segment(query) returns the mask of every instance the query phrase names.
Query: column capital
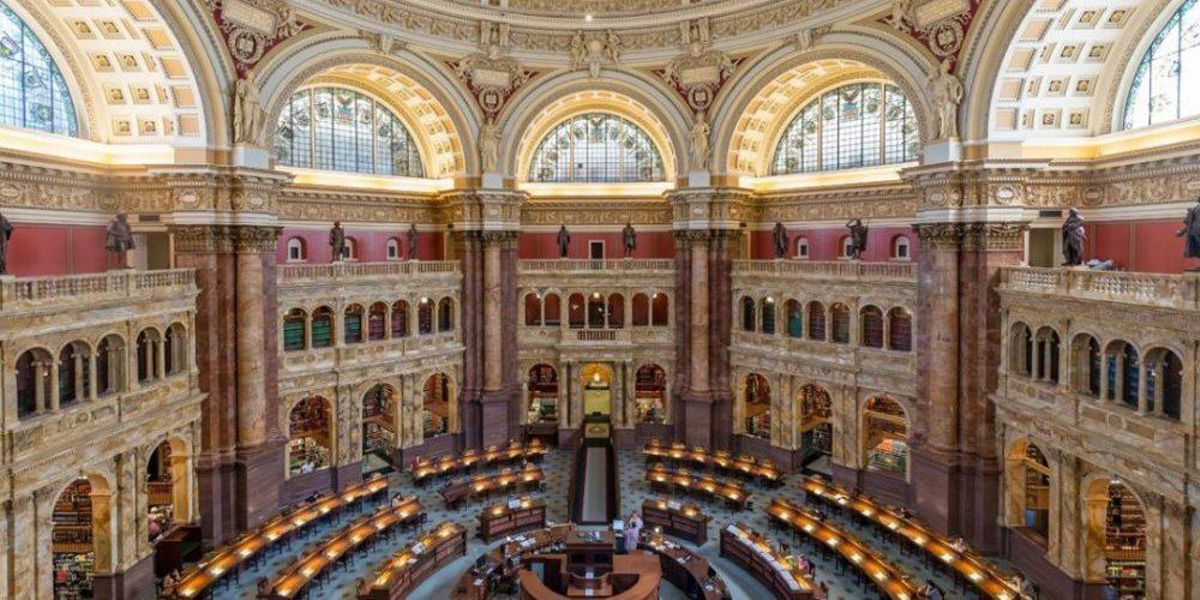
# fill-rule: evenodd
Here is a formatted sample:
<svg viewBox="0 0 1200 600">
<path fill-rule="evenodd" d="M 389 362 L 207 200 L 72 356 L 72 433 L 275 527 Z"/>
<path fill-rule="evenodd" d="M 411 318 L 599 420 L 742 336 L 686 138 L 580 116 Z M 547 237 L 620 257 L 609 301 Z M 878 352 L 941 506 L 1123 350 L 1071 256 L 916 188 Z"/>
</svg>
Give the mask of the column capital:
<svg viewBox="0 0 1200 600">
<path fill-rule="evenodd" d="M 521 208 L 528 199 L 528 193 L 521 191 L 456 189 L 439 194 L 438 203 L 443 215 L 443 220 L 454 229 L 462 231 L 516 231 L 520 229 L 521 219 Z"/>
<path fill-rule="evenodd" d="M 751 211 L 749 205 L 755 194 L 752 190 L 741 188 L 723 187 L 711 188 L 681 188 L 666 193 L 665 197 L 672 210 L 673 229 L 681 230 L 737 229 L 748 220 Z"/>
<path fill-rule="evenodd" d="M 187 224 L 185 225 L 170 225 L 169 230 L 174 236 L 176 252 L 189 253 L 213 253 L 274 252 L 276 243 L 282 228 L 272 225 L 249 225 L 241 226 L 217 224 Z"/>
</svg>

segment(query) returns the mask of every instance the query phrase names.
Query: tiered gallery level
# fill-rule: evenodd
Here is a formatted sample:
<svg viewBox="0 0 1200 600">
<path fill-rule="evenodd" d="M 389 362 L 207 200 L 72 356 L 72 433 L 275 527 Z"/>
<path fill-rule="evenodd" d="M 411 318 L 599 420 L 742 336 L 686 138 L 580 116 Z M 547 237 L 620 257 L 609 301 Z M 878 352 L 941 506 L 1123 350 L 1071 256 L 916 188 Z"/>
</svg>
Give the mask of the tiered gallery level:
<svg viewBox="0 0 1200 600">
<path fill-rule="evenodd" d="M 329 535 L 259 587 L 261 597 L 292 597 L 357 553 L 391 545 L 398 551 L 355 587 L 360 598 L 400 598 L 490 540 L 525 530 L 542 576 L 505 571 L 506 544 L 446 577 L 461 597 L 489 597 L 493 577 L 531 588 L 581 588 L 648 593 L 651 576 L 721 596 L 729 566 L 774 575 L 757 582 L 780 597 L 819 597 L 826 581 L 768 545 L 772 538 L 829 546 L 886 595 L 917 593 L 901 555 L 931 539 L 950 570 L 984 597 L 1013 598 L 1019 590 L 1001 572 L 1018 572 L 1046 598 L 1200 599 L 1200 445 L 1200 194 L 1199 5 L 1193 0 L 912 1 L 862 0 L 452 0 L 327 2 L 323 0 L 0 0 L 0 599 L 195 597 L 314 530 Z M 627 543 L 556 522 L 608 523 L 632 509 L 658 531 L 644 556 L 598 551 Z M 859 527 L 892 530 L 885 550 L 853 535 Z M 427 517 L 448 508 L 462 525 Z M 645 457 L 632 477 L 619 462 Z"/>
</svg>

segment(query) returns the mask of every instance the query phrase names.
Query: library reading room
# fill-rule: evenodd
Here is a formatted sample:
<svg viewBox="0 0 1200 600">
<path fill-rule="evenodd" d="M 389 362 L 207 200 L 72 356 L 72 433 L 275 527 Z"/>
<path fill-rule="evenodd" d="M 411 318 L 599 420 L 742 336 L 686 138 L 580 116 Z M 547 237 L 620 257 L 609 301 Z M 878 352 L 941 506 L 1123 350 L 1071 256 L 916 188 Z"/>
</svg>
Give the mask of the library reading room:
<svg viewBox="0 0 1200 600">
<path fill-rule="evenodd" d="M 0 600 L 1200 600 L 1200 0 L 0 0 Z"/>
</svg>

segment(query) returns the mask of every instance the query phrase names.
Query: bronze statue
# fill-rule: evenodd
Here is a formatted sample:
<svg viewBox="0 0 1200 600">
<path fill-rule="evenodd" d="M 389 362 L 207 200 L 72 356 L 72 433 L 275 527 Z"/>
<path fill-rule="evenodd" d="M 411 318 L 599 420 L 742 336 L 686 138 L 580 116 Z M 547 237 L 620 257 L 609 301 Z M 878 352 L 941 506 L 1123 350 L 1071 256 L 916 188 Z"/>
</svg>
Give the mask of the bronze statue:
<svg viewBox="0 0 1200 600">
<path fill-rule="evenodd" d="M 13 225 L 0 213 L 0 275 L 7 274 L 7 260 L 8 242 L 11 237 L 13 230 Z"/>
<path fill-rule="evenodd" d="M 332 248 L 332 259 L 335 263 L 347 258 L 348 250 L 345 233 L 338 220 L 334 224 L 330 231 L 329 242 Z"/>
<path fill-rule="evenodd" d="M 1184 227 L 1177 233 L 1177 237 L 1186 237 L 1184 258 L 1200 258 L 1200 199 L 1198 199 L 1196 205 L 1189 209 L 1184 219 Z"/>
<path fill-rule="evenodd" d="M 418 255 L 417 251 L 418 249 L 418 231 L 414 222 L 410 228 L 407 235 L 407 254 L 408 260 L 416 260 Z"/>
<path fill-rule="evenodd" d="M 866 249 L 868 234 L 868 227 L 863 224 L 861 219 L 853 219 L 847 223 L 850 233 L 850 239 L 851 243 L 849 257 L 855 260 L 860 260 Z"/>
<path fill-rule="evenodd" d="M 1062 237 L 1064 261 L 1063 266 L 1078 266 L 1083 264 L 1083 244 L 1086 239 L 1086 233 L 1081 212 L 1075 208 L 1070 208 L 1068 217 L 1062 226 Z"/>
<path fill-rule="evenodd" d="M 625 257 L 630 257 L 636 249 L 636 231 L 628 221 L 623 230 L 624 253 Z"/>
<path fill-rule="evenodd" d="M 567 258 L 570 242 L 570 235 L 564 223 L 558 232 L 557 241 L 560 252 L 560 258 Z"/>
<path fill-rule="evenodd" d="M 110 224 L 106 232 L 106 238 L 105 249 L 110 253 L 115 256 L 117 264 L 121 267 L 125 266 L 125 252 L 135 248 L 133 236 L 125 214 L 119 213 Z"/>
<path fill-rule="evenodd" d="M 788 236 L 786 228 L 781 222 L 777 222 L 774 227 L 773 231 L 774 255 L 776 259 L 780 259 L 786 256 L 788 244 Z"/>
</svg>

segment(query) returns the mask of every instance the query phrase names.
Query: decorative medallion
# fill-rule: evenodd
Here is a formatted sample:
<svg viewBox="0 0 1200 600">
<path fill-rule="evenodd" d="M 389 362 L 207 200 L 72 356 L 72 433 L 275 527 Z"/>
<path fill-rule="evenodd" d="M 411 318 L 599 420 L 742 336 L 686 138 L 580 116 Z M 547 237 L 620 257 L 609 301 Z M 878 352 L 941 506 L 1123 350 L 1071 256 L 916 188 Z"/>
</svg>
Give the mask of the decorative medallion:
<svg viewBox="0 0 1200 600">
<path fill-rule="evenodd" d="M 483 22 L 480 31 L 481 51 L 457 61 L 446 62 L 467 86 L 483 112 L 487 122 L 493 122 L 510 97 L 536 74 L 536 71 L 524 69 L 515 58 L 504 55 L 508 47 L 507 25 L 499 25 Z"/>
<path fill-rule="evenodd" d="M 686 52 L 678 56 L 663 69 L 656 69 L 651 71 L 672 86 L 675 91 L 685 100 L 694 113 L 706 112 L 711 106 L 720 90 L 745 58 L 732 58 L 723 52 L 710 46 L 707 19 L 702 19 L 681 25 L 681 36 L 687 48 Z"/>
<path fill-rule="evenodd" d="M 213 16 L 225 37 L 226 44 L 235 63 L 237 73 L 241 76 L 251 69 L 273 48 L 284 40 L 312 27 L 300 22 L 292 9 L 285 0 L 210 0 Z"/>
<path fill-rule="evenodd" d="M 917 4 L 910 0 L 893 0 L 891 13 L 877 20 L 879 22 L 911 35 L 941 60 L 950 59 L 951 73 L 956 69 L 958 56 L 977 11 L 982 0 L 926 0 Z"/>
</svg>

